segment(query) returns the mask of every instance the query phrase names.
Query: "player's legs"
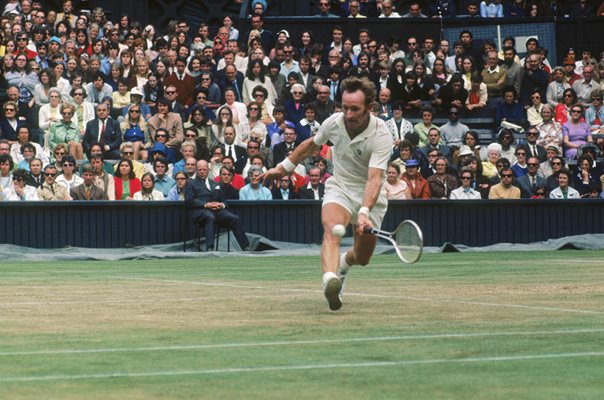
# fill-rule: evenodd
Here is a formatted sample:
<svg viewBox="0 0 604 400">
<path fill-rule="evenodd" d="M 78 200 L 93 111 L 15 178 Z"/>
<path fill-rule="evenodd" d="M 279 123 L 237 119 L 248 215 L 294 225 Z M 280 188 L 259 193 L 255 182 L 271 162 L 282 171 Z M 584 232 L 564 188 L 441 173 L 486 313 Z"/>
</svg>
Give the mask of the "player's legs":
<svg viewBox="0 0 604 400">
<path fill-rule="evenodd" d="M 335 311 L 341 308 L 342 304 L 340 294 L 342 287 L 342 281 L 336 274 L 339 264 L 339 251 L 341 238 L 334 236 L 332 232 L 332 227 L 337 224 L 341 224 L 347 226 L 350 222 L 351 216 L 349 211 L 341 205 L 336 203 L 328 203 L 323 205 L 322 212 L 322 219 L 324 231 L 323 241 L 321 251 L 321 259 L 323 274 L 322 280 L 324 288 L 324 294 L 328 302 L 330 309 Z"/>
<path fill-rule="evenodd" d="M 346 263 L 351 266 L 354 265 L 360 265 L 364 266 L 368 264 L 372 256 L 376 246 L 378 238 L 374 235 L 370 234 L 365 234 L 361 235 L 354 229 L 354 239 L 353 252 L 349 251 L 346 256 Z"/>
<path fill-rule="evenodd" d="M 323 204 L 322 211 L 322 221 L 324 233 L 321 251 L 321 258 L 323 273 L 330 272 L 334 273 L 337 271 L 339 264 L 341 238 L 334 236 L 332 232 L 332 227 L 335 225 L 340 224 L 346 227 L 350 223 L 351 217 L 350 212 L 340 204 L 334 203 Z"/>
</svg>

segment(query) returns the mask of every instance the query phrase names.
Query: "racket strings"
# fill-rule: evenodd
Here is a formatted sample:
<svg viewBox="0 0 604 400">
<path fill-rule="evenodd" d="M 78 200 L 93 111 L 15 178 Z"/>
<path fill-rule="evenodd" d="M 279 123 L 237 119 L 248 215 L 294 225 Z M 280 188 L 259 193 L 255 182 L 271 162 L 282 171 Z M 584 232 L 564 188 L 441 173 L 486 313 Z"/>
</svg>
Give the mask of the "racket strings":
<svg viewBox="0 0 604 400">
<path fill-rule="evenodd" d="M 423 239 L 419 230 L 414 225 L 405 223 L 396 231 L 395 240 L 396 242 L 401 254 L 405 261 L 412 263 L 418 260 L 421 255 L 423 244 Z"/>
</svg>

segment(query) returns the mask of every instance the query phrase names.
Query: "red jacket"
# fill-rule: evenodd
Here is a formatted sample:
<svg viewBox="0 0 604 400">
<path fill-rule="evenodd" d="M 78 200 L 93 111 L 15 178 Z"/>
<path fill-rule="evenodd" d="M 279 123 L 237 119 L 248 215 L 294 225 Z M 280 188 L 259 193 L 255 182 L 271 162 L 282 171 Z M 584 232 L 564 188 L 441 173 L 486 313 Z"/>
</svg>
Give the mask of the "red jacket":
<svg viewBox="0 0 604 400">
<path fill-rule="evenodd" d="M 141 185 L 141 181 L 137 178 L 133 178 L 129 180 L 130 197 L 133 197 L 134 194 L 142 189 Z M 115 192 L 116 200 L 122 200 L 123 193 L 122 184 L 123 183 L 122 179 L 116 176 L 114 177 L 115 185 Z"/>
</svg>

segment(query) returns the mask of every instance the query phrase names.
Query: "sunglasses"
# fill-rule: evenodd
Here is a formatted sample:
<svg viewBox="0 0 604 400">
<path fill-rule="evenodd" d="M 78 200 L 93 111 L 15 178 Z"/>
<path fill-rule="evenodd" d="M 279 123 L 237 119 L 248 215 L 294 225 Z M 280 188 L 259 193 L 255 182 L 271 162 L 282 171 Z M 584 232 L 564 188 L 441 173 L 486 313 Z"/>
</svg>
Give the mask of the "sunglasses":
<svg viewBox="0 0 604 400">
<path fill-rule="evenodd" d="M 501 176 L 504 178 L 511 178 L 514 176 L 509 174 L 505 174 Z"/>
<path fill-rule="evenodd" d="M 470 180 L 473 178 L 466 176 L 460 178 L 463 180 Z"/>
<path fill-rule="evenodd" d="M 206 100 L 206 97 L 204 96 L 199 96 L 198 95 L 197 100 Z"/>
<path fill-rule="evenodd" d="M 54 154 L 58 156 L 61 156 L 67 154 L 64 152 L 55 152 Z"/>
<path fill-rule="evenodd" d="M 182 177 L 177 177 L 179 178 L 175 178 L 175 180 L 185 180 L 188 178 Z"/>
<path fill-rule="evenodd" d="M 157 133 L 156 138 L 166 138 L 167 136 L 168 135 L 158 134 Z"/>
<path fill-rule="evenodd" d="M 177 92 L 175 91 L 166 91 L 165 93 L 169 95 L 175 94 Z"/>
<path fill-rule="evenodd" d="M 251 109 L 250 107 L 250 111 L 256 111 L 260 110 L 256 107 L 252 107 Z"/>
<path fill-rule="evenodd" d="M 570 112 L 575 113 L 581 114 L 582 112 L 582 110 L 573 110 Z"/>
<path fill-rule="evenodd" d="M 293 92 L 294 95 L 301 95 L 304 93 L 302 92 Z"/>
<path fill-rule="evenodd" d="M 55 177 L 56 175 L 56 173 L 44 173 L 45 177 Z"/>
<path fill-rule="evenodd" d="M 129 110 L 130 113 L 140 113 L 140 110 Z"/>
<path fill-rule="evenodd" d="M 560 162 L 551 162 L 551 165 L 562 165 L 562 163 Z"/>
<path fill-rule="evenodd" d="M 527 163 L 528 166 L 538 166 L 541 164 L 537 163 Z"/>
<path fill-rule="evenodd" d="M 16 181 L 22 181 L 25 180 L 21 177 L 13 177 L 13 180 Z"/>
<path fill-rule="evenodd" d="M 76 164 L 72 163 L 63 163 L 62 166 L 65 167 L 72 167 Z"/>
<path fill-rule="evenodd" d="M 83 93 L 74 93 L 73 96 L 83 96 Z"/>
<path fill-rule="evenodd" d="M 122 152 L 122 154 L 127 155 L 132 155 L 135 153 L 133 152 Z"/>
<path fill-rule="evenodd" d="M 258 97 L 264 97 L 264 95 L 260 93 L 261 94 L 256 94 L 253 96 L 257 98 Z"/>
</svg>

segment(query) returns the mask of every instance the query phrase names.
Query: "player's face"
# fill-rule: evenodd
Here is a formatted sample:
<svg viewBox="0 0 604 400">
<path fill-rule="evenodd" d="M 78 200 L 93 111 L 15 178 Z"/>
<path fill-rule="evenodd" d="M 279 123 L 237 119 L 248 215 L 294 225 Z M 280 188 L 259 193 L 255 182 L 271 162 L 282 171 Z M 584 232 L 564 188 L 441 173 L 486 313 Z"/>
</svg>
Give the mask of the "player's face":
<svg viewBox="0 0 604 400">
<path fill-rule="evenodd" d="M 345 92 L 342 97 L 342 106 L 344 114 L 344 119 L 345 125 L 349 133 L 360 133 L 367 125 L 369 118 L 369 109 L 365 103 L 365 95 L 359 90 L 355 92 Z"/>
</svg>

